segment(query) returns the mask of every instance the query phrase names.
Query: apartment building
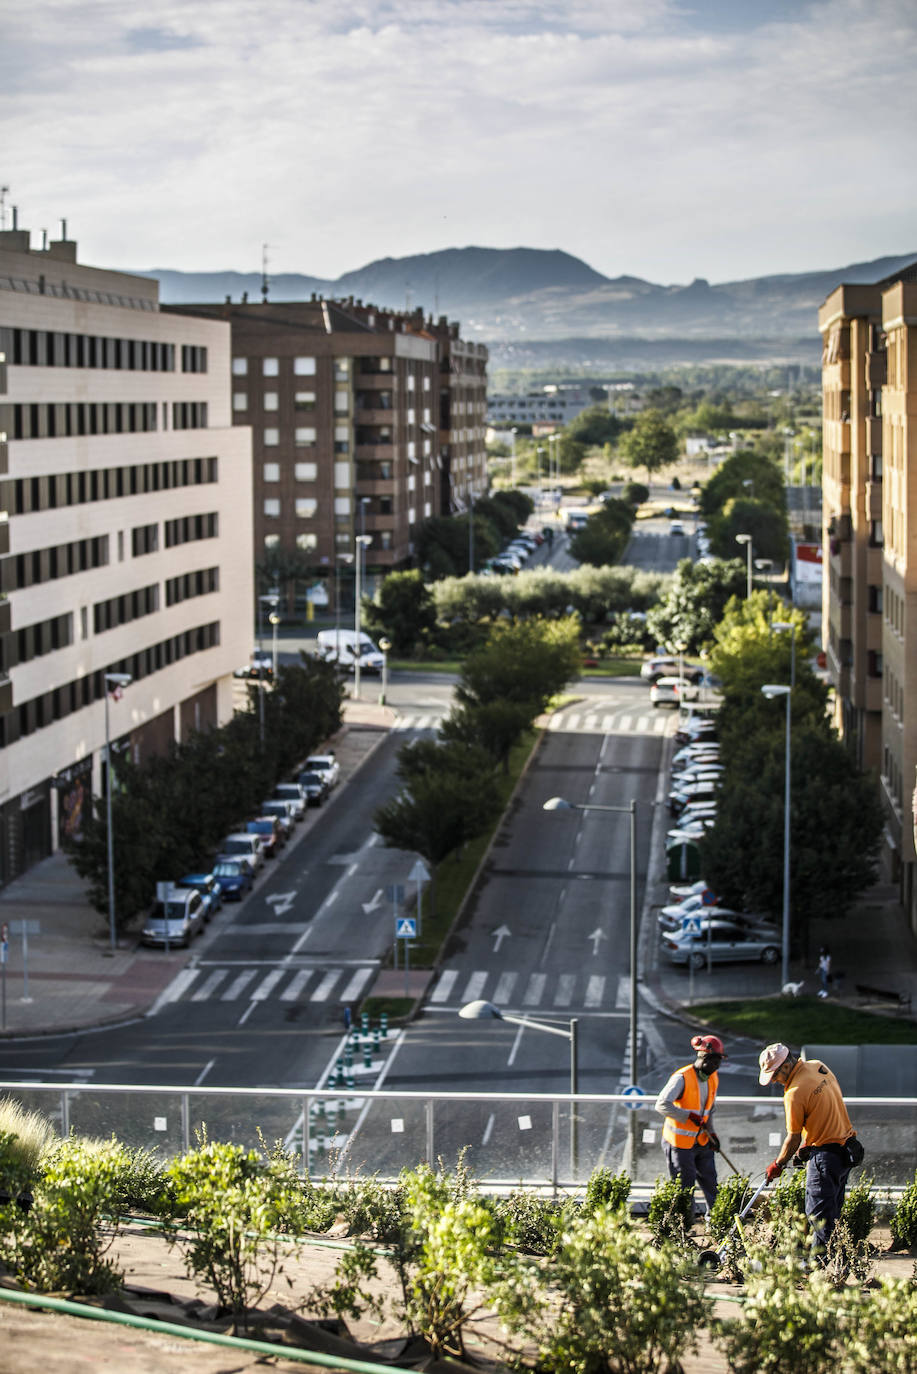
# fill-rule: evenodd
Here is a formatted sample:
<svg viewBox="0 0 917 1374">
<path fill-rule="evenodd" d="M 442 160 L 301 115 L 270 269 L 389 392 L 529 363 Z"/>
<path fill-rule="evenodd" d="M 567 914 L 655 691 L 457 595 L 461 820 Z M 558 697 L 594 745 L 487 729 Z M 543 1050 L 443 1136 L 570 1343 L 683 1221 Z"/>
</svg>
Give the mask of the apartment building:
<svg viewBox="0 0 917 1374">
<path fill-rule="evenodd" d="M 887 816 L 884 861 L 887 873 L 899 883 L 912 926 L 917 931 L 914 804 L 917 759 L 917 505 L 917 263 L 876 285 L 841 285 L 827 298 L 818 315 L 823 341 L 823 538 L 824 546 L 823 639 L 830 679 L 835 689 L 836 722 L 861 767 L 876 771 Z"/>
<path fill-rule="evenodd" d="M 466 508 L 469 496 L 486 488 L 485 414 L 487 350 L 460 338 L 458 325 L 443 318 L 434 324 L 419 311 L 403 314 L 353 302 L 315 299 L 305 302 L 199 304 L 167 307 L 172 312 L 224 320 L 232 329 L 232 403 L 235 422 L 252 426 L 255 562 L 276 570 L 290 602 L 315 578 L 336 576 L 353 557 L 356 537 L 365 537 L 365 590 L 368 594 L 386 573 L 413 565 L 415 531 L 424 519 Z"/>
<path fill-rule="evenodd" d="M 232 715 L 232 671 L 250 657 L 252 598 L 250 432 L 232 424 L 230 405 L 230 330 L 223 324 L 161 313 L 156 281 L 78 264 L 76 243 L 65 237 L 36 252 L 26 230 L 0 232 L 0 847 L 0 884 L 9 881 L 80 831 L 81 820 L 104 787 L 107 701 L 113 759 L 126 752 L 138 763 L 192 732 L 224 722 Z M 116 695 L 106 693 L 106 674 L 129 674 L 132 682 Z"/>
</svg>

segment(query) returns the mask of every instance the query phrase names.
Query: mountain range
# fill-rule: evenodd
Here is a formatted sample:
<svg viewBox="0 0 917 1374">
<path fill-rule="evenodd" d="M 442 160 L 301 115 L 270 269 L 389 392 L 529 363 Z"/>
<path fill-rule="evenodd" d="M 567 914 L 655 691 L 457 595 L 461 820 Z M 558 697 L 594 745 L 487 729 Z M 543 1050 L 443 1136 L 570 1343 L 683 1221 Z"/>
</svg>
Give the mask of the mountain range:
<svg viewBox="0 0 917 1374">
<path fill-rule="evenodd" d="M 280 274 L 269 278 L 270 301 L 306 300 L 314 293 L 399 309 L 422 308 L 426 315 L 446 315 L 461 322 L 463 337 L 487 343 L 496 365 L 545 366 L 561 361 L 635 367 L 679 361 L 779 361 L 816 363 L 820 354 L 817 308 L 838 284 L 878 282 L 915 260 L 917 253 L 889 256 L 836 268 L 715 283 L 699 278 L 686 285 L 665 285 L 626 275 L 610 279 L 562 250 L 465 248 L 399 258 L 382 258 L 333 280 L 297 274 Z M 154 269 L 143 274 L 159 279 L 163 302 L 184 304 L 246 298 L 253 303 L 261 299 L 261 274 L 229 271 L 199 273 Z"/>
</svg>

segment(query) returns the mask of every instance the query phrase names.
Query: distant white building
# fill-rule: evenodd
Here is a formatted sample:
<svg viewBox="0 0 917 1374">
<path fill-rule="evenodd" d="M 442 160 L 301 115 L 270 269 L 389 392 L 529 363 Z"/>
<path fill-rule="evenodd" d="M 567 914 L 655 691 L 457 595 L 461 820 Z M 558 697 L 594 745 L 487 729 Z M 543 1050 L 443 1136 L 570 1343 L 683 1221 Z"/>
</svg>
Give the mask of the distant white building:
<svg viewBox="0 0 917 1374">
<path fill-rule="evenodd" d="M 487 424 L 496 427 L 510 427 L 514 425 L 534 426 L 545 425 L 555 428 L 561 428 L 568 424 L 583 411 L 603 402 L 596 400 L 590 389 L 551 384 L 527 393 L 489 393 L 487 405 Z"/>
</svg>

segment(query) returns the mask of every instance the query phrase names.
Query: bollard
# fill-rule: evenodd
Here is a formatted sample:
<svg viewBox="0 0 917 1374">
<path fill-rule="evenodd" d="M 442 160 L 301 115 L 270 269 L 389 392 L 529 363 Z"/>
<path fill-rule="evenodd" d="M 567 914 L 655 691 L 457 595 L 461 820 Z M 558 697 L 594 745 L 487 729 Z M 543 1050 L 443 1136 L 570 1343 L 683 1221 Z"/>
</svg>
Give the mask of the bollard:
<svg viewBox="0 0 917 1374">
<path fill-rule="evenodd" d="M 349 1045 L 345 1051 L 344 1060 L 346 1069 L 350 1069 L 353 1064 L 353 1048 Z"/>
<path fill-rule="evenodd" d="M 380 1018 L 380 1025 L 382 1038 L 386 1038 L 388 1034 L 388 1015 L 386 1012 L 382 1012 Z"/>
<path fill-rule="evenodd" d="M 373 1050 L 377 1055 L 380 1051 L 380 1032 L 377 1026 L 373 1031 Z"/>
<path fill-rule="evenodd" d="M 355 1081 L 353 1073 L 351 1068 L 349 1068 L 346 1080 L 346 1085 L 349 1089 L 353 1089 L 355 1085 Z"/>
<path fill-rule="evenodd" d="M 364 1011 L 361 1014 L 361 1028 L 364 1035 L 368 1034 L 369 1028 L 369 1016 L 368 1012 Z"/>
<path fill-rule="evenodd" d="M 363 1067 L 369 1069 L 372 1067 L 372 1047 L 370 1041 L 368 1040 L 364 1042 L 363 1051 Z"/>
<path fill-rule="evenodd" d="M 335 1086 L 342 1087 L 344 1086 L 344 1062 L 342 1057 L 338 1057 L 336 1065 L 336 1069 Z"/>
</svg>

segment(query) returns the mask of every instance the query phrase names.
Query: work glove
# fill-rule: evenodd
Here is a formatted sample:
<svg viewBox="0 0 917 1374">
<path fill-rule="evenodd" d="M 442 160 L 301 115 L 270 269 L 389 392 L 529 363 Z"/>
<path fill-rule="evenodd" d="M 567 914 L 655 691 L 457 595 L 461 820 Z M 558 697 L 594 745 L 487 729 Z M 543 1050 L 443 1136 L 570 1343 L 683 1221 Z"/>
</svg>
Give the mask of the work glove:
<svg viewBox="0 0 917 1374">
<path fill-rule="evenodd" d="M 710 1145 L 715 1152 L 719 1152 L 721 1147 L 718 1135 L 707 1126 L 706 1131 Z"/>
<path fill-rule="evenodd" d="M 765 1173 L 767 1182 L 772 1183 L 781 1175 L 784 1166 L 779 1163 L 775 1160 L 767 1166 Z"/>
<path fill-rule="evenodd" d="M 699 1113 L 693 1112 L 688 1113 L 690 1122 L 699 1128 L 703 1127 L 704 1123 L 703 1117 Z"/>
</svg>

